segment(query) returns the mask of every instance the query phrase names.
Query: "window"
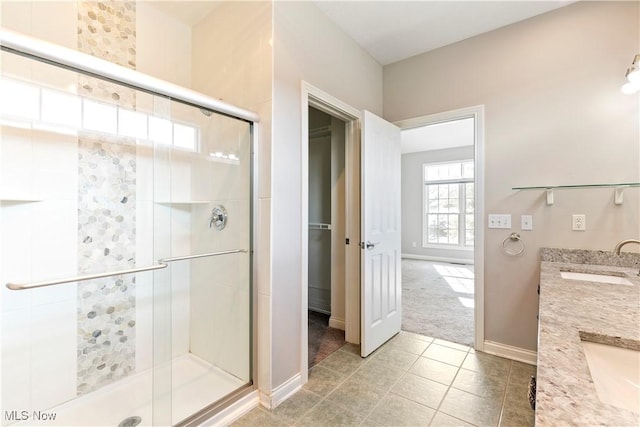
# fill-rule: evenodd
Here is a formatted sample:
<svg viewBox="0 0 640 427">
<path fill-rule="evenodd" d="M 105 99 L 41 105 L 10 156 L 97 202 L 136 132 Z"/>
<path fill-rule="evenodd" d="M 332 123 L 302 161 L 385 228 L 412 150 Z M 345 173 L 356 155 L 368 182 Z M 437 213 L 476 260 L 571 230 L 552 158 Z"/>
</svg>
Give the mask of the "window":
<svg viewBox="0 0 640 427">
<path fill-rule="evenodd" d="M 473 159 L 453 162 L 424 164 L 424 206 L 423 247 L 428 247 L 433 245 L 466 248 L 473 247 L 474 239 L 474 166 Z"/>
</svg>

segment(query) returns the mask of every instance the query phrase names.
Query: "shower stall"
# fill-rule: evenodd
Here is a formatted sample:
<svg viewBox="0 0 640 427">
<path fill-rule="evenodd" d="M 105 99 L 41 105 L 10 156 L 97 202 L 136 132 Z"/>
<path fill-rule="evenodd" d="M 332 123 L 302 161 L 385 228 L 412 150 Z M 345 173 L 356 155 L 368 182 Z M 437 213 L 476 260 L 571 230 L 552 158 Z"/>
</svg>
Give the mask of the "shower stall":
<svg viewBox="0 0 640 427">
<path fill-rule="evenodd" d="M 1 34 L 0 127 L 0 343 L 0 425 L 128 426 L 141 425 L 187 425 L 208 416 L 253 389 L 253 190 L 254 186 L 253 159 L 257 115 L 208 97 L 84 54 L 3 30 Z"/>
</svg>

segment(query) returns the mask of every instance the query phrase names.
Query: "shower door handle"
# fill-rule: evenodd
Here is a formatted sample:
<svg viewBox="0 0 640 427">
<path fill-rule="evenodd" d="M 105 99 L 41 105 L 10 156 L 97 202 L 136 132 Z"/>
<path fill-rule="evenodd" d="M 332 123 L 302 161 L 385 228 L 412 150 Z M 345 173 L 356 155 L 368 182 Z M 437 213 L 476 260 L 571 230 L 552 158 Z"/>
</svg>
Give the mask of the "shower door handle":
<svg viewBox="0 0 640 427">
<path fill-rule="evenodd" d="M 222 251 L 175 257 L 159 259 L 157 264 L 149 266 L 109 272 L 70 277 L 45 281 L 26 283 L 16 283 L 10 282 L 6 284 L 7 288 L 15 291 L 31 289 L 51 286 L 75 282 L 80 282 L 84 281 L 143 272 L 167 268 L 169 263 L 179 261 L 208 257 L 240 253 L 247 253 L 247 249 L 236 249 L 232 250 Z"/>
</svg>

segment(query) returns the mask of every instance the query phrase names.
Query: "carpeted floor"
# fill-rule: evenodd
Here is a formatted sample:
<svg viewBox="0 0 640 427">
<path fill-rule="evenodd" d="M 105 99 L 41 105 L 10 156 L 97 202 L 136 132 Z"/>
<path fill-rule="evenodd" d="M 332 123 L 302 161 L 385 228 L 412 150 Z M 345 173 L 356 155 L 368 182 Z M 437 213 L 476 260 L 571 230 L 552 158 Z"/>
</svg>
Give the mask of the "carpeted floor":
<svg viewBox="0 0 640 427">
<path fill-rule="evenodd" d="M 469 346 L 473 346 L 473 314 L 474 282 L 472 265 L 463 265 L 408 259 L 402 259 L 402 329 L 411 332 L 442 339 Z"/>
<path fill-rule="evenodd" d="M 329 322 L 329 315 L 324 314 L 312 311 L 308 311 L 308 357 L 309 369 L 313 366 L 341 347 L 345 344 L 345 332 L 328 326 Z"/>
<path fill-rule="evenodd" d="M 402 259 L 402 330 L 445 340 L 469 346 L 473 346 L 473 314 L 474 282 L 472 265 L 462 265 L 407 259 Z M 329 315 L 308 311 L 308 355 L 309 367 L 313 366 L 341 347 L 345 342 L 344 331 L 329 327 Z"/>
</svg>

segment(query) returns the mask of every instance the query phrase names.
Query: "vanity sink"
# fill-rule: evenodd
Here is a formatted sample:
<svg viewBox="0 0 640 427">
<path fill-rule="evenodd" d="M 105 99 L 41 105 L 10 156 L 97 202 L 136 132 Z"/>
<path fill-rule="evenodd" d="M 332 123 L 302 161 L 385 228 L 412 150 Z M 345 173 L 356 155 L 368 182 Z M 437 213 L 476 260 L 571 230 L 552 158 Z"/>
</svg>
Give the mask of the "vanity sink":
<svg viewBox="0 0 640 427">
<path fill-rule="evenodd" d="M 582 345 L 598 397 L 602 402 L 640 414 L 640 351 L 599 343 L 582 340 Z"/>
<path fill-rule="evenodd" d="M 621 276 L 606 274 L 602 274 L 584 273 L 568 271 L 561 271 L 560 274 L 563 279 L 577 280 L 593 282 L 606 283 L 611 284 L 626 285 L 630 286 L 634 284 L 625 277 Z"/>
</svg>

